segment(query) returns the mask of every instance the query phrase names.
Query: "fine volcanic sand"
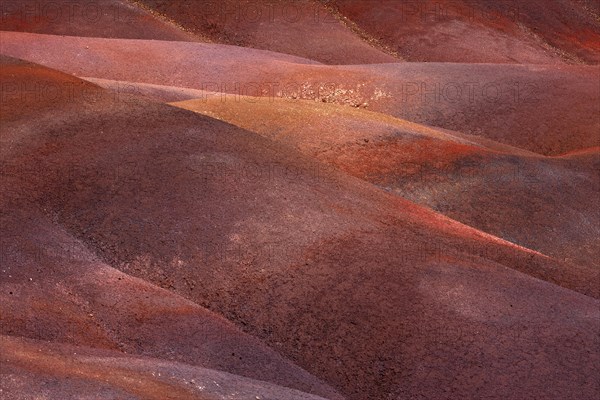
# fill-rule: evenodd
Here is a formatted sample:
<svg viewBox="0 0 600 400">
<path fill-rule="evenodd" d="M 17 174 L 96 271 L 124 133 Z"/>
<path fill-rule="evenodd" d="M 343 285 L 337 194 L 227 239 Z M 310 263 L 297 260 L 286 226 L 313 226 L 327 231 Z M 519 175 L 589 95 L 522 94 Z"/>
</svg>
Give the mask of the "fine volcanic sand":
<svg viewBox="0 0 600 400">
<path fill-rule="evenodd" d="M 333 0 L 328 3 L 338 12 L 373 37 L 380 38 L 380 42 L 399 54 L 402 58 L 411 61 L 489 63 L 554 64 L 566 62 L 597 64 L 600 60 L 600 27 L 598 23 L 600 13 L 599 2 L 592 0 L 557 0 L 553 1 L 535 0 L 522 1 L 470 0 L 435 0 L 378 2 L 357 0 Z"/>
<path fill-rule="evenodd" d="M 199 99 L 179 102 L 174 105 L 220 119 L 289 145 L 353 175 L 435 209 L 464 223 L 559 259 L 568 258 L 571 262 L 593 266 L 581 271 L 581 279 L 596 275 L 600 255 L 596 240 L 600 233 L 600 205 L 597 200 L 599 151 L 591 149 L 583 155 L 573 155 L 569 157 L 545 157 L 478 137 L 436 129 L 365 110 L 330 104 L 325 105 L 313 101 L 227 96 L 206 93 Z M 524 219 L 530 220 L 528 224 L 521 224 Z"/>
<path fill-rule="evenodd" d="M 600 303 L 600 282 L 597 255 L 598 219 L 599 75 L 598 62 L 598 6 L 594 0 L 521 1 L 518 20 L 510 20 L 511 3 L 451 1 L 459 15 L 425 24 L 414 15 L 397 25 L 401 2 L 297 1 L 298 21 L 290 21 L 290 3 L 282 0 L 218 1 L 106 0 L 98 3 L 102 12 L 90 23 L 88 1 L 5 0 L 0 3 L 0 54 L 25 60 L 0 56 L 1 115 L 0 268 L 0 394 L 10 400 L 33 398 L 315 400 L 530 398 L 580 400 L 600 397 Z M 247 7 L 273 7 L 272 20 L 251 22 Z M 496 12 L 501 18 L 468 19 L 468 11 Z M 48 12 L 57 7 L 76 7 L 54 19 Z M 448 6 L 450 2 L 425 0 L 422 5 Z"/>
<path fill-rule="evenodd" d="M 558 155 L 600 145 L 600 115 L 598 111 L 600 78 L 597 66 L 579 66 L 425 63 L 404 63 L 349 66 L 326 66 L 309 60 L 277 53 L 231 46 L 197 43 L 63 37 L 13 32 L 2 32 L 1 53 L 35 62 L 80 76 L 254 96 L 308 99 L 370 109 L 412 121 L 481 136 L 545 155 Z"/>
<path fill-rule="evenodd" d="M 439 398 L 442 388 L 453 397 L 525 396 L 535 391 L 545 398 L 593 397 L 599 390 L 593 378 L 598 356 L 588 350 L 598 346 L 598 300 L 518 272 L 524 270 L 552 281 L 569 273 L 552 259 L 485 234 L 395 196 L 387 194 L 358 179 L 331 170 L 289 148 L 233 126 L 195 113 L 130 97 L 117 100 L 107 91 L 104 96 L 43 112 L 28 119 L 1 125 L 2 129 L 19 131 L 8 143 L 12 150 L 3 156 L 7 215 L 33 215 L 36 209 L 108 265 L 173 292 L 217 312 L 352 399 L 362 399 L 424 395 L 429 398 Z M 26 281 L 28 271 L 11 262 L 12 269 L 4 271 L 3 284 L 10 285 L 13 278 Z M 80 289 L 84 296 L 97 297 L 87 284 Z M 9 244 L 19 246 L 22 235 L 10 235 Z M 169 345 L 186 347 L 184 335 Z M 138 311 L 141 322 L 153 315 Z M 529 354 L 541 354 L 535 364 Z M 122 390 L 117 381 L 113 390 Z"/>
</svg>

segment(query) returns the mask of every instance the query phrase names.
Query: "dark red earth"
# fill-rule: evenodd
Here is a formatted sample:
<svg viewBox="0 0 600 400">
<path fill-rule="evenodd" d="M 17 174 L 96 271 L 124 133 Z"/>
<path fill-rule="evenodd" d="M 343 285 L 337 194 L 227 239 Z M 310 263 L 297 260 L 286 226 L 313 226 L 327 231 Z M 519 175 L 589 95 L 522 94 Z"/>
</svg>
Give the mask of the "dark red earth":
<svg viewBox="0 0 600 400">
<path fill-rule="evenodd" d="M 172 104 L 223 120 L 292 146 L 348 173 L 432 208 L 471 226 L 569 263 L 591 267 L 580 275 L 585 280 L 598 272 L 600 253 L 596 238 L 600 235 L 600 199 L 596 195 L 600 189 L 600 158 L 599 147 L 566 156 L 548 157 L 474 136 L 432 128 L 369 111 L 336 105 L 327 105 L 305 100 L 293 101 L 246 97 L 237 99 L 232 94 L 224 99 L 213 94 L 205 94 L 206 98 L 180 102 Z M 522 224 L 523 219 L 528 219 L 529 224 Z"/>
<path fill-rule="evenodd" d="M 600 146 L 600 114 L 597 107 L 600 102 L 600 70 L 598 66 L 490 64 L 406 63 L 351 66 L 329 66 L 292 56 L 240 47 L 201 43 L 65 37 L 6 32 L 0 45 L 4 54 L 25 59 L 80 76 L 121 81 L 132 82 L 180 87 L 241 95 L 313 100 L 370 109 L 416 122 L 485 137 L 545 155 L 559 155 L 579 149 Z M 165 100 L 173 101 L 169 95 Z"/>
<path fill-rule="evenodd" d="M 154 12 L 167 17 L 192 32 L 219 43 L 269 50 L 309 58 L 327 64 L 356 64 L 391 63 L 399 61 L 398 56 L 368 36 L 357 34 L 354 24 L 350 24 L 320 2 L 309 0 L 241 0 L 209 0 L 205 1 L 185 0 L 140 0 L 135 2 L 143 5 Z"/>
<path fill-rule="evenodd" d="M 120 38 L 158 40 L 204 41 L 209 39 L 184 31 L 173 21 L 168 20 L 139 7 L 126 0 L 104 0 L 100 1 L 78 0 L 59 1 L 51 0 L 1 0 L 0 5 L 0 30 L 6 31 L 31 32 L 56 35 L 93 37 Z"/>
<path fill-rule="evenodd" d="M 413 399 L 595 399 L 600 397 L 600 274 L 598 238 L 600 231 L 600 91 L 597 5 L 587 0 L 520 3 L 518 22 L 510 19 L 511 4 L 455 1 L 452 10 L 462 12 L 424 27 L 418 16 L 396 25 L 400 2 L 308 1 L 171 2 L 114 0 L 64 3 L 45 0 L 1 1 L 0 47 L 0 263 L 0 394 L 2 399 L 156 399 L 332 400 Z M 466 18 L 471 11 L 488 16 L 495 11 L 495 21 Z M 250 10 L 273 13 L 257 21 Z M 93 6 L 102 10 L 95 20 L 89 15 Z M 50 14 L 58 6 L 74 13 Z"/>
<path fill-rule="evenodd" d="M 600 60 L 600 28 L 598 22 L 600 11 L 600 3 L 594 0 L 523 0 L 429 0 L 407 1 L 386 0 L 380 1 L 344 0 L 326 1 L 333 9 L 406 60 L 415 61 L 489 63 L 555 64 L 564 63 L 574 63 L 597 64 Z"/>
</svg>

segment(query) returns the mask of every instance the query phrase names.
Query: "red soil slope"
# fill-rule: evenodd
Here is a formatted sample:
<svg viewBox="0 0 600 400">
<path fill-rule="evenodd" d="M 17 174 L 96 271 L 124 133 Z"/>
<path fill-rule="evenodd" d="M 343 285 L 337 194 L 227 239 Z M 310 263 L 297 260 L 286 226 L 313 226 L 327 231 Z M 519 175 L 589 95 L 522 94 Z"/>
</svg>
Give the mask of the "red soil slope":
<svg viewBox="0 0 600 400">
<path fill-rule="evenodd" d="M 165 40 L 202 41 L 206 40 L 197 35 L 185 31 L 175 24 L 152 14 L 126 0 L 72 0 L 64 1 L 42 0 L 0 0 L 0 30 L 26 32 L 72 36 L 141 39 Z"/>
<path fill-rule="evenodd" d="M 490 63 L 509 63 L 542 64 L 567 62 L 598 64 L 600 60 L 600 43 L 599 2 L 592 0 L 557 0 L 553 1 L 535 0 L 520 1 L 514 0 L 481 0 L 477 1 L 465 0 L 372 1 L 352 0 L 334 0 L 328 2 L 335 10 L 372 36 L 396 51 L 402 58 L 411 61 Z"/>
<path fill-rule="evenodd" d="M 8 400 L 24 399 L 23 394 L 44 393 L 45 398 L 91 398 L 99 400 L 109 399 L 188 400 L 211 400 L 236 398 L 245 400 L 268 399 L 312 400 L 324 400 L 324 398 L 215 370 L 211 370 L 162 360 L 127 355 L 118 352 L 24 340 L 12 337 L 0 336 L 0 347 L 3 357 L 2 375 L 3 399 Z"/>
<path fill-rule="evenodd" d="M 109 267 L 90 253 L 83 244 L 75 240 L 60 227 L 35 214 L 35 210 L 22 205 L 18 210 L 6 204 L 24 199 L 3 197 L 2 279 L 0 290 L 1 330 L 3 334 L 115 350 L 131 355 L 143 355 L 215 369 L 317 393 L 333 398 L 340 398 L 335 392 L 252 337 L 241 332 L 229 322 L 181 297 Z"/>
<path fill-rule="evenodd" d="M 131 82 L 119 81 L 98 78 L 82 77 L 85 81 L 93 83 L 108 90 L 112 91 L 115 95 L 126 94 L 134 95 L 138 97 L 142 97 L 159 102 L 172 102 L 203 98 L 216 95 L 215 93 L 201 90 L 170 86 Z"/>
<path fill-rule="evenodd" d="M 207 1 L 171 0 L 138 0 L 137 4 L 142 4 L 150 9 L 175 21 L 191 31 L 210 38 L 215 42 L 268 50 L 295 55 L 328 64 L 360 64 L 398 62 L 397 58 L 373 46 L 367 40 L 362 38 L 336 18 L 328 9 L 319 3 L 309 0 L 286 1 L 282 0 L 229 0 Z"/>
<path fill-rule="evenodd" d="M 34 121 L 49 128 L 64 117 L 82 111 L 82 103 L 97 106 L 113 99 L 100 89 L 84 82 L 78 83 L 88 88 L 87 95 L 93 92 L 96 96 L 69 98 L 54 102 L 54 108 L 40 107 L 37 113 L 30 112 L 25 118 L 15 121 L 11 110 L 22 109 L 32 110 L 39 101 L 33 96 L 5 98 L 2 103 L 1 135 L 2 143 L 2 193 L 0 197 L 2 234 L 0 241 L 2 267 L 0 283 L 0 329 L 2 334 L 117 350 L 130 354 L 145 355 L 228 372 L 324 395 L 329 398 L 341 398 L 334 390 L 283 358 L 258 340 L 240 331 L 229 322 L 182 297 L 111 268 L 56 223 L 54 215 L 36 205 L 41 193 L 21 174 L 37 170 L 38 166 L 26 162 L 9 167 L 10 161 L 22 151 L 22 145 L 37 139 L 25 121 Z M 3 57 L 0 72 L 0 82 L 3 86 L 20 81 L 25 76 L 33 83 L 45 82 L 60 86 L 75 81 L 72 77 L 44 68 Z M 57 179 L 70 179 L 69 175 L 58 175 L 48 170 L 41 173 L 51 187 Z M 43 152 L 52 151 L 51 141 Z"/>
<path fill-rule="evenodd" d="M 360 66 L 328 66 L 312 64 L 308 60 L 257 50 L 196 43 L 138 41 L 76 38 L 5 32 L 1 46 L 2 53 L 26 59 L 81 76 L 182 87 L 217 92 L 226 92 L 254 96 L 295 97 L 368 108 L 412 121 L 487 137 L 497 141 L 543 154 L 555 155 L 600 145 L 600 115 L 597 111 L 600 100 L 598 67 L 413 63 L 406 63 Z"/>
<path fill-rule="evenodd" d="M 555 261 L 453 221 L 347 175 L 336 173 L 288 148 L 228 124 L 172 107 L 124 96 L 116 101 L 109 94 L 94 101 L 81 101 L 75 109 L 62 108 L 2 125 L 2 133 L 14 132 L 2 160 L 8 204 L 2 208 L 8 212 L 27 203 L 39 211 L 113 267 L 167 289 L 216 311 L 353 399 L 413 397 L 489 398 L 524 397 L 533 392 L 547 399 L 594 398 L 600 391 L 594 375 L 600 361 L 597 353 L 599 320 L 598 300 L 527 275 L 517 270 L 597 296 L 593 282 L 581 280 Z M 19 237 L 8 237 L 9 244 L 19 245 Z"/>
<path fill-rule="evenodd" d="M 435 129 L 365 110 L 308 101 L 228 96 L 209 94 L 202 99 L 180 102 L 173 105 L 214 117 L 295 147 L 304 153 L 340 168 L 346 172 L 430 207 L 464 223 L 513 242 L 557 258 L 597 267 L 600 255 L 596 240 L 600 233 L 598 151 L 587 156 L 587 161 L 575 156 L 568 159 L 543 157 L 476 137 Z"/>
</svg>

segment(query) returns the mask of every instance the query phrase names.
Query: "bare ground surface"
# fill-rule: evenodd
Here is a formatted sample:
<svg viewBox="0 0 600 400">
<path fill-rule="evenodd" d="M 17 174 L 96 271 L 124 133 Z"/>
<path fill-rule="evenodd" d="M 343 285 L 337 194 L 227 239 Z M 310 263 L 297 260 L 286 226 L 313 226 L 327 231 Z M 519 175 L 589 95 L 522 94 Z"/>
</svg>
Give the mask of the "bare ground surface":
<svg viewBox="0 0 600 400">
<path fill-rule="evenodd" d="M 161 42 L 115 39 L 74 38 L 13 32 L 5 32 L 0 47 L 4 54 L 21 58 L 80 76 L 254 96 L 306 99 L 374 110 L 412 121 L 480 136 L 542 154 L 555 155 L 600 145 L 600 116 L 598 112 L 600 76 L 598 66 L 422 63 L 401 63 L 354 66 L 329 66 L 283 54 L 223 45 L 179 42 Z"/>
<path fill-rule="evenodd" d="M 582 275 L 587 276 L 598 268 L 599 250 L 597 245 L 600 223 L 598 198 L 598 167 L 600 162 L 598 148 L 568 157 L 547 157 L 474 136 L 433 128 L 369 111 L 332 104 L 324 105 L 313 101 L 227 96 L 203 93 L 200 98 L 172 104 L 228 122 L 289 145 L 309 155 L 381 187 L 439 211 L 466 224 L 513 242 L 565 261 L 592 267 Z"/>
<path fill-rule="evenodd" d="M 0 228 L 0 397 L 8 399 L 223 399 L 274 400 L 471 399 L 594 399 L 600 397 L 600 272 L 598 264 L 600 92 L 597 3 L 589 0 L 520 3 L 517 16 L 509 2 L 421 1 L 452 12 L 440 20 L 398 6 L 401 2 L 243 0 L 221 2 L 122 0 L 57 2 L 1 0 L 0 5 Z"/>
</svg>

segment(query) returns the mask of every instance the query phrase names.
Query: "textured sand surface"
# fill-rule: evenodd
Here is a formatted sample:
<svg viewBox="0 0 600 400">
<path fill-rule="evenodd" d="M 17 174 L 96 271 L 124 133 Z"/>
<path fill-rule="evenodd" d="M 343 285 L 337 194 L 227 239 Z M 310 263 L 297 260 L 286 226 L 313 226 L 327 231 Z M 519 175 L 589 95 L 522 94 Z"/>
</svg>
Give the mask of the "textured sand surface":
<svg viewBox="0 0 600 400">
<path fill-rule="evenodd" d="M 353 400 L 394 399 L 520 399 L 583 400 L 600 398 L 600 249 L 600 91 L 598 6 L 593 0 L 509 2 L 419 1 L 423 9 L 406 8 L 416 2 L 233 0 L 219 1 L 104 0 L 100 1 L 0 0 L 0 398 L 14 400 L 49 399 Z"/>
</svg>

